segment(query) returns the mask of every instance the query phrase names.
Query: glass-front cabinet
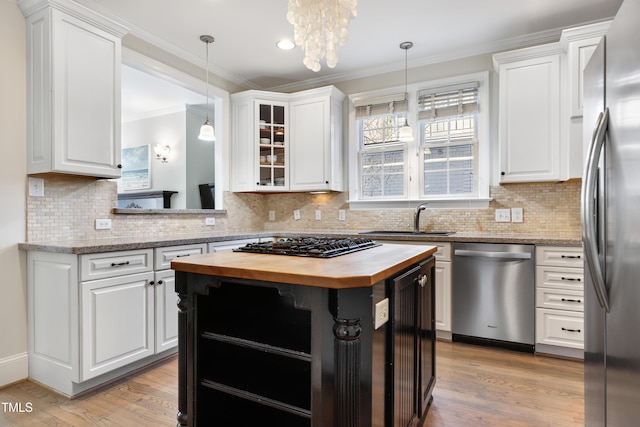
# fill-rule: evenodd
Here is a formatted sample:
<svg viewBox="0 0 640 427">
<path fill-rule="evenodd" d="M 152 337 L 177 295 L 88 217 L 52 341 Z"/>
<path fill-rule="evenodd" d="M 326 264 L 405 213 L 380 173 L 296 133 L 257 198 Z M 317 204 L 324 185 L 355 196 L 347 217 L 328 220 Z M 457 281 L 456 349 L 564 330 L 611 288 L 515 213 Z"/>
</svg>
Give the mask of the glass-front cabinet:
<svg viewBox="0 0 640 427">
<path fill-rule="evenodd" d="M 231 191 L 238 192 L 338 191 L 343 191 L 342 122 L 342 104 L 345 96 L 333 86 L 329 86 L 290 94 L 251 90 L 231 95 L 232 134 L 231 151 Z"/>
<path fill-rule="evenodd" d="M 258 126 L 256 146 L 258 147 L 258 172 L 256 175 L 259 179 L 256 183 L 256 187 L 267 191 L 271 189 L 280 191 L 285 190 L 288 185 L 287 174 L 288 157 L 287 146 L 287 106 L 283 103 L 269 103 L 261 101 L 256 101 L 255 107 L 257 110 L 256 115 L 259 119 Z"/>
</svg>

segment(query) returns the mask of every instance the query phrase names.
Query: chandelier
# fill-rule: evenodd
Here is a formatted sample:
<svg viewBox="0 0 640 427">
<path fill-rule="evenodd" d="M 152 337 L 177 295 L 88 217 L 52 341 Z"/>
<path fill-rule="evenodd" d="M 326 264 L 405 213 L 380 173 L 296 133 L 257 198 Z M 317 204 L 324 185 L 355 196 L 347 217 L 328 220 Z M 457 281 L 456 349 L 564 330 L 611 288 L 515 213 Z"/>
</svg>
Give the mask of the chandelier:
<svg viewBox="0 0 640 427">
<path fill-rule="evenodd" d="M 289 0 L 287 18 L 294 27 L 294 41 L 297 46 L 301 46 L 305 54 L 303 62 L 306 67 L 315 72 L 321 70 L 320 61 L 324 56 L 328 68 L 334 68 L 338 63 L 337 47 L 345 44 L 348 37 L 348 27 L 349 21 L 357 16 L 357 0 Z"/>
</svg>

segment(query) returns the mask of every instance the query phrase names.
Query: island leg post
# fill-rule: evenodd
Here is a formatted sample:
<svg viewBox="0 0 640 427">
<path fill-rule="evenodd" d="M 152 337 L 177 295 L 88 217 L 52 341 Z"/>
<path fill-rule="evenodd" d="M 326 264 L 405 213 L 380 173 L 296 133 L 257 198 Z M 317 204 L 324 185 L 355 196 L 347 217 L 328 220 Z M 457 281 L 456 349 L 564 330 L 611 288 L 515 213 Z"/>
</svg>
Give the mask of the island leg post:
<svg viewBox="0 0 640 427">
<path fill-rule="evenodd" d="M 335 393 L 334 410 L 336 427 L 360 427 L 360 374 L 361 346 L 360 337 L 362 330 L 359 319 L 346 319 L 334 318 L 334 345 L 335 377 L 334 381 Z"/>
</svg>

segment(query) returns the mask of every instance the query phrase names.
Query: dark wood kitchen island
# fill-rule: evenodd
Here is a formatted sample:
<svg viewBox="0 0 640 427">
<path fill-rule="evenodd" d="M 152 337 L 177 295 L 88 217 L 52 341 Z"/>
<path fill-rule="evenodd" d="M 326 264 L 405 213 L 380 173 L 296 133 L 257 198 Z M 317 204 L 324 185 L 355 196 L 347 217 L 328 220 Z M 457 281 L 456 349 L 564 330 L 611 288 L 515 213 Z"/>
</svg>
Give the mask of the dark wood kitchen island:
<svg viewBox="0 0 640 427">
<path fill-rule="evenodd" d="M 435 246 L 384 244 L 333 258 L 320 258 L 232 252 L 218 252 L 172 261 L 172 267 L 176 272 L 176 291 L 179 296 L 179 426 L 255 427 L 259 425 L 323 427 L 400 427 L 420 425 L 425 418 L 435 381 L 434 258 Z M 385 311 L 390 321 L 384 323 Z"/>
</svg>

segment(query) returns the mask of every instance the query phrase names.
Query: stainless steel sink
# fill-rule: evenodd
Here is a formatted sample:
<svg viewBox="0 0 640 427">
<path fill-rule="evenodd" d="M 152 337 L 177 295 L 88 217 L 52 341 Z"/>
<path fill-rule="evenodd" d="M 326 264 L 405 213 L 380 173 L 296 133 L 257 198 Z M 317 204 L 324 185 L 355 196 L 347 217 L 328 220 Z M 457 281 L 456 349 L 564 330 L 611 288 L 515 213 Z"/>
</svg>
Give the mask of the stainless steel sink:
<svg viewBox="0 0 640 427">
<path fill-rule="evenodd" d="M 415 233 L 411 231 L 405 231 L 387 230 L 385 231 L 373 231 L 361 232 L 358 234 L 365 235 L 389 235 L 412 236 L 448 236 L 456 232 L 440 231 L 427 231 L 419 232 Z"/>
</svg>

